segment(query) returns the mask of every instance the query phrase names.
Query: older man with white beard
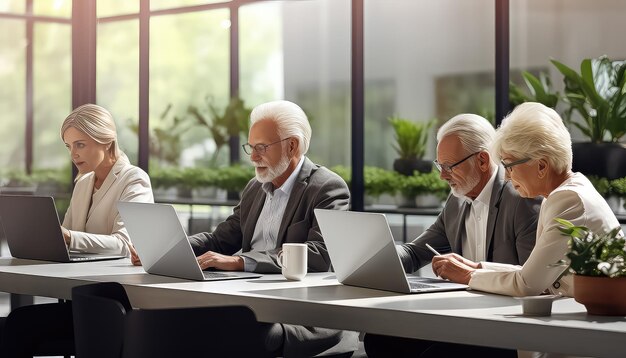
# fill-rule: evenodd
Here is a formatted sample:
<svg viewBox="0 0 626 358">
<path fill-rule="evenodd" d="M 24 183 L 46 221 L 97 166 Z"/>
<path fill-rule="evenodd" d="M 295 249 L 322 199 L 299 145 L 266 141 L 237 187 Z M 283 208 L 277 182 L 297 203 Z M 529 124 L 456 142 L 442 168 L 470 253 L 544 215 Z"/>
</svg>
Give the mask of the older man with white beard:
<svg viewBox="0 0 626 358">
<path fill-rule="evenodd" d="M 530 255 L 535 243 L 537 220 L 542 198 L 523 199 L 504 177 L 505 168 L 497 165 L 489 151 L 495 135 L 495 129 L 484 117 L 471 114 L 460 114 L 447 121 L 437 132 L 437 159 L 434 163 L 442 179 L 447 181 L 451 189 L 451 194 L 434 224 L 412 242 L 397 247 L 400 258 L 407 273 L 411 273 L 430 263 L 434 255 L 427 244 L 442 254 L 449 253 L 457 254 L 476 262 L 486 261 L 522 265 Z M 433 342 L 367 334 L 365 338 L 365 347 L 369 357 L 390 356 L 418 356 L 429 349 Z M 494 354 L 508 355 L 509 351 L 498 351 Z M 482 356 L 488 356 L 493 352 L 486 350 Z"/>
<path fill-rule="evenodd" d="M 233 213 L 211 233 L 202 233 L 191 236 L 190 241 L 201 267 L 224 270 L 249 271 L 261 273 L 281 273 L 276 258 L 283 243 L 306 243 L 308 247 L 308 272 L 328 272 L 331 264 L 313 209 L 317 208 L 347 210 L 349 206 L 350 194 L 346 183 L 337 175 L 325 168 L 315 164 L 305 157 L 311 138 L 311 128 L 305 114 L 299 106 L 289 101 L 275 101 L 262 104 L 254 108 L 250 116 L 251 125 L 248 140 L 243 146 L 255 167 L 256 177 L 249 182 L 242 192 L 240 203 L 234 208 Z M 283 324 L 264 324 L 267 350 L 279 356 L 318 356 L 344 354 L 348 356 L 357 349 L 358 333 L 311 327 L 306 327 Z"/>
</svg>

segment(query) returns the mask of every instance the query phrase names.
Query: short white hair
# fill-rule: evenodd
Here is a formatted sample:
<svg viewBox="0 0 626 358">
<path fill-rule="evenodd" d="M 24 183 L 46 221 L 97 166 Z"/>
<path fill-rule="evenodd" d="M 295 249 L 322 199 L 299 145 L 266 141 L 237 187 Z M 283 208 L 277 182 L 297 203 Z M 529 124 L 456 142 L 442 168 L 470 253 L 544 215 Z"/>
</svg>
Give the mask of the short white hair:
<svg viewBox="0 0 626 358">
<path fill-rule="evenodd" d="M 572 169 L 572 146 L 571 137 L 560 116 L 555 110 L 540 103 L 532 102 L 527 102 L 517 106 L 503 121 L 497 132 L 492 151 L 501 157 L 504 152 L 518 159 L 530 158 L 535 160 L 544 159 L 552 166 L 557 173 L 563 173 Z"/>
<path fill-rule="evenodd" d="M 280 139 L 285 139 L 291 137 L 297 138 L 299 145 L 299 151 L 298 155 L 304 155 L 308 150 L 312 133 L 312 130 L 307 117 L 303 110 L 296 104 L 292 102 L 284 100 L 279 100 L 261 104 L 255 107 L 250 114 L 250 120 L 251 126 L 258 121 L 267 120 L 272 120 L 277 126 Z"/>
<path fill-rule="evenodd" d="M 478 152 L 485 151 L 489 153 L 495 136 L 495 129 L 488 120 L 481 116 L 474 114 L 465 113 L 457 115 L 449 120 L 441 126 L 437 133 L 437 142 L 439 142 L 445 137 L 452 135 L 456 136 L 459 140 L 462 146 L 468 154 Z M 493 167 L 495 162 L 490 154 L 490 160 Z"/>
</svg>

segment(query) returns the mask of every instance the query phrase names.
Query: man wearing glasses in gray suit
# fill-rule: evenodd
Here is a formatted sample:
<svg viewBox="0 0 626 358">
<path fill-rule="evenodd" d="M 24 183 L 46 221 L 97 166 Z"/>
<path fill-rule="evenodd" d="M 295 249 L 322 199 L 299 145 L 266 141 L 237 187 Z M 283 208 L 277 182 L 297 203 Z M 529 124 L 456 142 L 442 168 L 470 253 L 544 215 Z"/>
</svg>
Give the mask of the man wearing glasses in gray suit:
<svg viewBox="0 0 626 358">
<path fill-rule="evenodd" d="M 471 114 L 460 114 L 447 121 L 437 132 L 437 159 L 434 163 L 442 179 L 447 181 L 452 192 L 435 223 L 412 242 L 397 247 L 400 258 L 407 273 L 411 273 L 430 263 L 435 254 L 427 245 L 442 254 L 461 255 L 475 262 L 487 261 L 521 265 L 526 261 L 535 244 L 537 218 L 542 198 L 528 199 L 520 197 L 512 184 L 504 180 L 504 171 L 509 169 L 496 164 L 489 150 L 495 134 L 495 129 L 484 117 Z M 422 353 L 442 351 L 446 355 L 456 353 L 449 345 L 440 348 L 436 342 L 372 335 L 365 336 L 365 346 L 368 356 L 373 357 L 393 355 L 419 357 Z M 516 351 L 511 351 L 477 347 L 479 356 L 516 356 Z M 466 345 L 462 351 L 468 351 Z"/>
<path fill-rule="evenodd" d="M 308 272 L 328 272 L 331 264 L 313 209 L 318 208 L 342 210 L 348 210 L 350 197 L 347 185 L 340 177 L 327 169 L 313 163 L 305 157 L 311 137 L 311 128 L 305 114 L 299 106 L 287 101 L 275 101 L 256 106 L 250 116 L 251 125 L 248 142 L 242 146 L 255 166 L 256 175 L 243 190 L 240 203 L 234 209 L 232 214 L 211 233 L 200 233 L 189 238 L 201 268 L 216 268 L 222 270 L 250 271 L 261 273 L 281 273 L 277 257 L 283 243 L 306 243 L 308 247 Z M 265 325 L 266 335 L 266 348 L 275 355 L 289 357 L 341 355 L 349 356 L 357 349 L 358 333 L 277 323 Z"/>
</svg>

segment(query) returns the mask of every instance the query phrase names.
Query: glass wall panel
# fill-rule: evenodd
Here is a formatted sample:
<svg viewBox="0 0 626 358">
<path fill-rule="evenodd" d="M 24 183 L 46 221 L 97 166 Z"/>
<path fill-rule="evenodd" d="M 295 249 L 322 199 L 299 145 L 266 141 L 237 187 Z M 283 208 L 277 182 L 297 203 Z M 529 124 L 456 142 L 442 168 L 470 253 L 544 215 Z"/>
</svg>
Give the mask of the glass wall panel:
<svg viewBox="0 0 626 358">
<path fill-rule="evenodd" d="M 279 2 L 265 2 L 241 7 L 239 11 L 239 43 L 240 65 L 240 93 L 245 102 L 251 106 L 268 101 L 284 98 L 283 43 L 283 22 L 281 21 L 283 12 L 283 4 Z"/>
<path fill-rule="evenodd" d="M 479 114 L 492 119 L 495 111 L 494 90 L 494 26 L 494 2 L 490 0 L 473 0 L 469 1 L 441 0 L 420 1 L 404 0 L 389 1 L 379 0 L 365 0 L 365 94 L 366 98 L 365 127 L 365 164 L 391 169 L 393 161 L 398 157 L 391 144 L 395 142 L 393 130 L 387 118 L 394 115 L 422 123 L 434 118 L 439 120 L 431 132 L 425 159 L 435 159 L 435 134 L 438 127 L 454 115 L 467 112 Z"/>
<path fill-rule="evenodd" d="M 174 8 L 189 6 L 209 4 L 216 3 L 228 3 L 230 0 L 179 0 L 175 1 L 169 0 L 150 0 L 150 6 L 151 10 L 158 10 Z"/>
<path fill-rule="evenodd" d="M 0 2 L 0 12 L 15 13 L 23 14 L 25 11 L 25 0 L 4 0 Z"/>
<path fill-rule="evenodd" d="M 151 134 L 154 138 L 151 142 L 151 159 L 153 163 L 163 166 L 195 166 L 222 165 L 228 163 L 228 148 L 223 146 L 219 157 L 212 158 L 217 149 L 208 127 L 190 113 L 190 107 L 195 108 L 204 121 L 211 123 L 211 105 L 220 111 L 227 105 L 229 96 L 229 9 L 221 9 L 192 13 L 152 17 L 151 22 L 150 51 L 150 118 Z"/>
<path fill-rule="evenodd" d="M 494 59 L 495 19 L 494 2 L 490 0 L 457 1 L 453 0 L 396 1 L 365 0 L 364 27 L 365 48 L 364 53 L 365 79 L 365 180 L 366 204 L 388 204 L 403 207 L 438 207 L 448 191 L 448 184 L 438 179 L 439 174 L 430 163 L 436 156 L 436 131 L 446 121 L 459 113 L 476 113 L 493 121 L 495 109 L 495 68 Z M 410 150 L 398 150 L 397 134 L 389 120 L 393 116 L 421 126 L 434 123 L 429 129 L 426 143 L 416 145 L 424 150 L 421 158 Z M 402 156 L 412 156 L 423 161 L 416 164 L 410 161 L 394 163 Z M 411 143 L 411 130 L 399 129 L 398 133 Z M 426 173 L 408 176 L 416 170 Z"/>
<path fill-rule="evenodd" d="M 0 24 L 0 33 L 12 35 L 10 36 L 0 36 L 0 83 L 4 84 L 0 88 L 0 120 L 2 124 L 0 128 L 0 176 L 0 187 L 7 181 L 7 172 L 17 170 L 25 171 L 25 141 L 26 106 L 25 102 L 26 52 L 27 40 L 25 34 L 25 20 L 1 19 Z"/>
<path fill-rule="evenodd" d="M 626 60 L 626 43 L 623 39 L 623 20 L 626 16 L 626 2 L 619 0 L 599 0 L 595 1 L 575 0 L 557 0 L 548 2 L 539 0 L 511 1 L 511 24 L 510 59 L 512 76 L 524 70 L 537 74 L 543 72 L 548 74 L 554 89 L 563 94 L 563 76 L 549 60 L 554 59 L 566 65 L 580 73 L 580 62 L 586 58 L 596 58 L 605 54 L 612 60 Z M 571 126 L 570 130 L 575 141 L 585 139 L 576 127 Z M 563 113 L 566 106 L 562 100 L 556 110 Z"/>
<path fill-rule="evenodd" d="M 72 5 L 72 0 L 33 0 L 33 11 L 34 15 L 41 16 L 51 16 L 69 18 L 71 17 Z"/>
<path fill-rule="evenodd" d="M 351 114 L 351 83 L 350 0 L 321 0 L 317 1 L 282 1 L 282 34 L 284 73 L 282 77 L 284 84 L 284 98 L 300 105 L 309 117 L 313 131 L 310 148 L 307 154 L 313 161 L 326 166 L 349 165 L 351 160 L 350 128 Z M 281 81 L 277 77 L 274 81 Z"/>
<path fill-rule="evenodd" d="M 138 150 L 139 68 L 139 20 L 128 20 L 99 24 L 97 35 L 97 103 L 109 110 L 115 119 L 116 123 L 120 147 L 128 156 L 132 163 L 136 163 Z"/>
<path fill-rule="evenodd" d="M 101 0 L 96 2 L 97 8 L 97 17 L 100 18 L 110 16 L 122 15 L 129 14 L 138 13 L 140 9 L 140 0 L 134 0 L 130 1 L 126 0 L 109 0 L 103 1 Z"/>
<path fill-rule="evenodd" d="M 59 133 L 62 122 L 71 111 L 71 29 L 70 25 L 51 23 L 36 23 L 34 29 L 34 47 L 33 51 L 34 81 L 33 85 L 34 89 L 33 105 L 34 109 L 33 170 L 51 169 L 55 174 L 50 174 L 54 179 L 59 177 L 55 175 L 63 175 L 69 188 L 70 167 L 71 161 Z M 45 181 L 47 177 L 40 180 Z"/>
</svg>

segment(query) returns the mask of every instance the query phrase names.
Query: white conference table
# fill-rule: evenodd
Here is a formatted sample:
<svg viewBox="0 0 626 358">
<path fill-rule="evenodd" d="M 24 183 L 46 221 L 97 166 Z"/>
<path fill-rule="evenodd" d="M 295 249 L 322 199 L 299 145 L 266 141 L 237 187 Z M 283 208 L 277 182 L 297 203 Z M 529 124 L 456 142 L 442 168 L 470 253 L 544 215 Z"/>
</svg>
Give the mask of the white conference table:
<svg viewBox="0 0 626 358">
<path fill-rule="evenodd" d="M 551 317 L 523 317 L 519 301 L 510 297 L 480 293 L 475 291 L 463 291 L 410 295 L 340 285 L 332 273 L 309 274 L 302 282 L 287 281 L 280 275 L 266 275 L 257 279 L 205 282 L 197 282 L 146 274 L 141 267 L 133 267 L 128 260 L 62 264 L 2 257 L 0 261 L 0 291 L 21 294 L 71 299 L 71 287 L 91 282 L 114 281 L 124 284 L 133 305 L 138 308 L 185 307 L 243 304 L 251 307 L 260 321 L 277 322 L 352 330 L 415 338 L 498 347 L 603 357 L 626 357 L 626 317 L 588 316 L 583 306 L 568 298 L 554 301 Z"/>
</svg>

